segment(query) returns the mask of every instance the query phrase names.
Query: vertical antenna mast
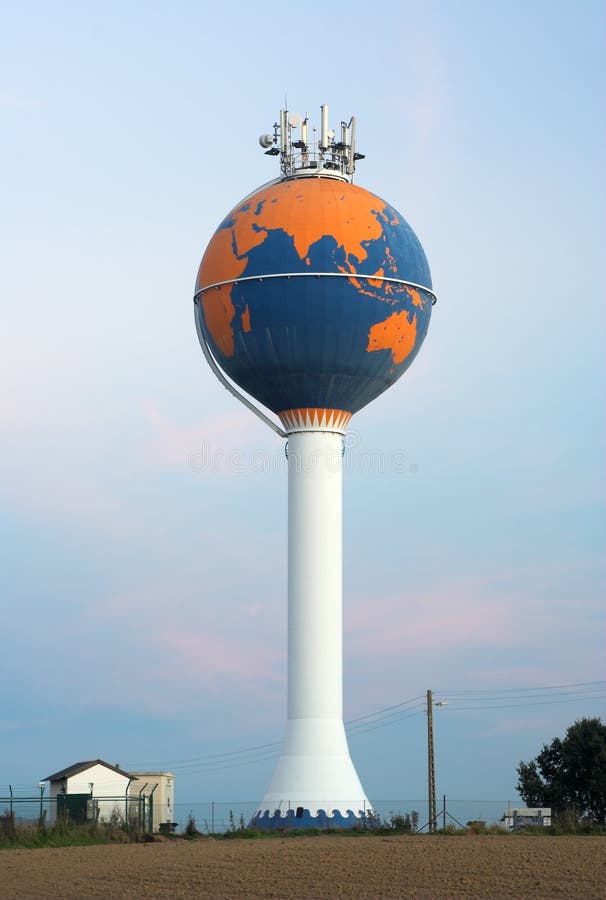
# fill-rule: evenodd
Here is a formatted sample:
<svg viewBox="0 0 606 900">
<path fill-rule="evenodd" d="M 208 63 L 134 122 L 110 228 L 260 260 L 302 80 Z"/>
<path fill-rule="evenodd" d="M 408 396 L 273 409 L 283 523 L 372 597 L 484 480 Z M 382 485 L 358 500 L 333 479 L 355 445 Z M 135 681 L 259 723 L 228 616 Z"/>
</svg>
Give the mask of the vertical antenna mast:
<svg viewBox="0 0 606 900">
<path fill-rule="evenodd" d="M 352 182 L 356 161 L 365 157 L 355 151 L 355 119 L 353 115 L 348 123 L 342 120 L 340 140 L 336 139 L 334 130 L 329 129 L 329 112 L 327 104 L 322 104 L 321 110 L 320 139 L 316 140 L 317 130 L 313 126 L 313 142 L 309 145 L 309 118 L 288 111 L 286 107 L 280 111 L 279 121 L 274 126 L 274 134 L 262 134 L 258 140 L 267 155 L 280 157 L 280 167 L 284 177 L 318 176 L 334 178 Z M 300 139 L 294 132 L 300 127 Z"/>
<path fill-rule="evenodd" d="M 324 103 L 321 107 L 321 131 L 320 148 L 324 153 L 328 148 L 328 106 Z"/>
<path fill-rule="evenodd" d="M 355 147 L 356 121 L 355 117 L 353 115 L 350 121 L 348 130 L 350 134 L 350 139 L 347 171 L 349 175 L 353 175 L 355 168 L 355 162 L 356 158 Z"/>
</svg>

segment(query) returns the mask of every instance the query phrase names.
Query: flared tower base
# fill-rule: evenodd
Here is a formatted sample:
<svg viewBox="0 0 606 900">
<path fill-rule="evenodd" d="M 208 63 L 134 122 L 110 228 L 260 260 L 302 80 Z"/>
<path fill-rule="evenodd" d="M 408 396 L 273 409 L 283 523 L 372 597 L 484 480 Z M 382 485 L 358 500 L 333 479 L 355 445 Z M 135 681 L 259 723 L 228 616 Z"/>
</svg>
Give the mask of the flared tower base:
<svg viewBox="0 0 606 900">
<path fill-rule="evenodd" d="M 320 719 L 288 720 L 282 756 L 279 760 L 270 786 L 254 818 L 255 827 L 271 829 L 289 827 L 301 828 L 318 827 L 353 827 L 367 822 L 372 811 L 349 754 L 342 720 Z"/>
</svg>

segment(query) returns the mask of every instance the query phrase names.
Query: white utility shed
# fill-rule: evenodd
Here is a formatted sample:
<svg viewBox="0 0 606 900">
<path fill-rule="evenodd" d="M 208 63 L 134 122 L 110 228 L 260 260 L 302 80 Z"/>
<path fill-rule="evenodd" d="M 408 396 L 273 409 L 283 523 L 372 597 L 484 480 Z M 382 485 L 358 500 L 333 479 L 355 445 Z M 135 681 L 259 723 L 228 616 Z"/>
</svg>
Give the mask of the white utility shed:
<svg viewBox="0 0 606 900">
<path fill-rule="evenodd" d="M 144 797 L 146 802 L 145 808 L 147 815 L 151 804 L 152 816 L 151 829 L 154 833 L 160 831 L 160 825 L 166 824 L 170 827 L 175 822 L 174 801 L 174 776 L 172 772 L 158 771 L 139 771 L 131 773 L 133 780 L 129 789 L 129 795 L 134 798 Z M 146 827 L 150 824 L 146 821 Z"/>
<path fill-rule="evenodd" d="M 124 819 L 126 815 L 129 786 L 133 779 L 132 775 L 100 759 L 79 762 L 48 776 L 41 780 L 50 782 L 50 822 L 56 821 L 57 813 L 64 812 L 75 821 L 82 821 L 98 819 L 108 821 L 114 814 Z"/>
</svg>

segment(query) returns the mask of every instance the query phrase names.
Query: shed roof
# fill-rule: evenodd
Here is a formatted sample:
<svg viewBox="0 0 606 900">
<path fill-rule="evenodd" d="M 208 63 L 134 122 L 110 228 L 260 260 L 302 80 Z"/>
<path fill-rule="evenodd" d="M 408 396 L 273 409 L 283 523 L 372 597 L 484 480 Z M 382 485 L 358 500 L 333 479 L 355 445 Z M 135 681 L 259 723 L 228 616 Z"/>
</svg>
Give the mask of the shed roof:
<svg viewBox="0 0 606 900">
<path fill-rule="evenodd" d="M 101 765 L 114 772 L 128 778 L 132 778 L 131 774 L 124 771 L 117 766 L 109 764 L 101 759 L 85 761 L 78 762 L 64 769 L 43 778 L 42 781 L 58 781 L 79 774 L 96 765 Z"/>
</svg>

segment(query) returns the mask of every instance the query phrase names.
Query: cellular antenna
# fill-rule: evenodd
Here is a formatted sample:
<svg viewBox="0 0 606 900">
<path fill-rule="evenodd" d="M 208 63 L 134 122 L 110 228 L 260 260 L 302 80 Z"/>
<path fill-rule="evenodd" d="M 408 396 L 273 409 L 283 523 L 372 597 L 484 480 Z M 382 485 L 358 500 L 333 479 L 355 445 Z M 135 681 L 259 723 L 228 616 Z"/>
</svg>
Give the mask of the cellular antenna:
<svg viewBox="0 0 606 900">
<path fill-rule="evenodd" d="M 348 148 L 348 166 L 347 168 L 348 174 L 352 175 L 355 169 L 355 161 L 356 157 L 355 150 L 356 123 L 356 119 L 352 116 L 347 130 L 351 137 Z"/>
<path fill-rule="evenodd" d="M 335 141 L 336 133 L 329 126 L 329 112 L 327 103 L 321 106 L 320 131 L 320 141 L 315 143 L 316 127 L 313 128 L 314 139 L 310 147 L 308 137 L 309 117 L 289 112 L 287 108 L 280 110 L 279 119 L 274 125 L 273 137 L 268 133 L 260 135 L 259 142 L 266 155 L 280 157 L 280 168 L 283 177 L 317 176 L 329 177 L 352 182 L 355 169 L 355 162 L 365 157 L 355 151 L 355 118 L 352 116 L 348 123 L 341 122 L 340 140 Z M 295 133 L 300 127 L 300 137 Z"/>
<path fill-rule="evenodd" d="M 328 147 L 328 106 L 325 104 L 321 106 L 321 133 L 320 150 L 325 151 Z"/>
</svg>

